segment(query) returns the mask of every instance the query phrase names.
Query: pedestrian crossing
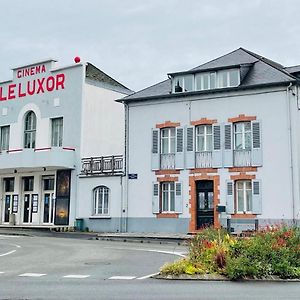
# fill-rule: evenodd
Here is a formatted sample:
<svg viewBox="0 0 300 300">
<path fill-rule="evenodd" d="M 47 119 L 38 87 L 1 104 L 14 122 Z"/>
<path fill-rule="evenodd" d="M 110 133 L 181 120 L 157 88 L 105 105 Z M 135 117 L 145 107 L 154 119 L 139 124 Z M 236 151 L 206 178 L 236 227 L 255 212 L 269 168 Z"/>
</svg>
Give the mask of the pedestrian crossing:
<svg viewBox="0 0 300 300">
<path fill-rule="evenodd" d="M 116 280 L 142 280 L 151 278 L 153 276 L 159 274 L 157 273 L 153 273 L 155 274 L 151 274 L 139 277 L 137 276 L 128 275 L 124 276 L 120 275 L 113 276 L 103 279 Z M 90 277 L 92 278 L 97 276 L 93 276 L 89 274 L 68 274 L 66 275 L 60 275 L 59 277 L 63 279 L 86 279 Z M 39 278 L 49 276 L 52 274 L 41 273 L 37 273 L 27 272 L 29 273 L 24 273 L 16 275 L 17 277 L 32 278 Z M 6 272 L 0 271 L 0 277 L 2 277 L 5 275 L 12 275 L 11 272 Z"/>
</svg>

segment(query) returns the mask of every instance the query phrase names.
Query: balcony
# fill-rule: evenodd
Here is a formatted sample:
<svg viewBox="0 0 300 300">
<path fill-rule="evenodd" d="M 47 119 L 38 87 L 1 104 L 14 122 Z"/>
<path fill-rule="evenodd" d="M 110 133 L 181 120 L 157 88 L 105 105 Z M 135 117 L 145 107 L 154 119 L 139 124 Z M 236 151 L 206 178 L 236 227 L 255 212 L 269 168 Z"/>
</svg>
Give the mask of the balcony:
<svg viewBox="0 0 300 300">
<path fill-rule="evenodd" d="M 0 153 L 0 168 L 1 172 L 11 170 L 11 169 L 21 171 L 23 170 L 26 171 L 34 170 L 38 168 L 49 168 L 56 169 L 60 168 L 75 169 L 75 149 L 62 147 L 56 148 L 48 148 L 32 149 L 17 149 L 5 151 Z"/>
<path fill-rule="evenodd" d="M 173 153 L 168 153 L 166 154 L 160 154 L 160 168 L 163 170 L 175 169 L 175 154 Z"/>
<path fill-rule="evenodd" d="M 106 156 L 98 157 L 82 158 L 81 163 L 82 164 L 81 171 L 81 175 L 91 176 L 102 175 L 122 175 L 123 173 L 123 156 L 121 155 L 118 155 L 114 156 Z"/>
<path fill-rule="evenodd" d="M 234 166 L 237 167 L 247 167 L 252 165 L 251 150 L 234 150 Z"/>
<path fill-rule="evenodd" d="M 196 168 L 211 168 L 212 166 L 212 152 L 210 151 L 202 151 L 200 152 L 196 152 Z"/>
</svg>

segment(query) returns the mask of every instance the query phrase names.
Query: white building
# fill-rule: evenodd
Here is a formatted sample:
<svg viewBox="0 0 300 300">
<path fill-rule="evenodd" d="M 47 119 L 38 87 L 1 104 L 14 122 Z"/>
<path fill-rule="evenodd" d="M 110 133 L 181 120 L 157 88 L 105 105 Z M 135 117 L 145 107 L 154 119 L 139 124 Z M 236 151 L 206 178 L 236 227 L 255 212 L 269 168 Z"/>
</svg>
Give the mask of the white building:
<svg viewBox="0 0 300 300">
<path fill-rule="evenodd" d="M 76 218 L 83 218 L 88 222 L 83 226 L 92 226 L 102 220 L 107 224 L 110 214 L 121 215 L 121 205 L 119 200 L 122 196 L 121 188 L 123 169 L 124 131 L 124 108 L 113 100 L 131 94 L 130 90 L 89 63 L 79 63 L 64 67 L 57 67 L 54 60 L 46 60 L 13 69 L 13 79 L 0 84 L 0 225 L 14 224 L 18 226 L 49 226 L 60 225 L 73 226 Z"/>
<path fill-rule="evenodd" d="M 299 86 L 300 66 L 286 67 L 241 48 L 191 70 L 169 74 L 167 80 L 119 100 L 125 104 L 126 112 L 126 140 L 128 175 L 126 185 L 126 227 L 128 231 L 169 232 L 194 232 L 211 223 L 216 227 L 229 225 L 236 231 L 252 228 L 258 225 L 281 223 L 299 223 L 300 217 L 299 182 L 299 141 Z"/>
</svg>

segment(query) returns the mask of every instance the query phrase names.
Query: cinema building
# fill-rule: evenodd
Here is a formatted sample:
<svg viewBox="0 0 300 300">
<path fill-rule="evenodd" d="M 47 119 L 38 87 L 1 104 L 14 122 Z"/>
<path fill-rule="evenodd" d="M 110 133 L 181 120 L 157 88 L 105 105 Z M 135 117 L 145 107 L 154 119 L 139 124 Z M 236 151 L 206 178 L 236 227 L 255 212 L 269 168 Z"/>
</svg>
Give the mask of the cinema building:
<svg viewBox="0 0 300 300">
<path fill-rule="evenodd" d="M 300 224 L 299 176 L 300 140 L 299 86 L 300 66 L 286 67 L 242 48 L 239 49 L 192 69 L 169 74 L 166 80 L 119 100 L 125 104 L 126 112 L 126 145 L 129 176 L 126 183 L 128 208 L 126 220 L 128 231 L 167 232 L 195 232 L 207 225 L 230 227 L 235 231 L 253 229 L 258 226 L 277 223 Z"/>
<path fill-rule="evenodd" d="M 131 94 L 130 90 L 89 63 L 77 63 L 59 68 L 54 60 L 46 60 L 40 62 L 19 67 L 13 69 L 13 79 L 0 84 L 0 225 L 27 226 L 73 226 L 76 218 L 86 218 L 92 227 L 95 222 L 109 222 L 108 217 L 111 212 L 119 215 L 121 211 L 119 200 L 122 196 L 121 178 L 124 171 L 123 159 L 124 143 L 124 108 L 113 100 Z"/>
</svg>

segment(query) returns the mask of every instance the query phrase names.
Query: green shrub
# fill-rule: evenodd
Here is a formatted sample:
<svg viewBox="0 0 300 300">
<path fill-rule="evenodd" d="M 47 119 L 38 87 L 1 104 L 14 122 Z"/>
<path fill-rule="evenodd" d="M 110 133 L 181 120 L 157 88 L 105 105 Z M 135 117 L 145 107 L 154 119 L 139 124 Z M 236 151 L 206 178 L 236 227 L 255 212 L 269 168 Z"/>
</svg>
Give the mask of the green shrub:
<svg viewBox="0 0 300 300">
<path fill-rule="evenodd" d="M 181 259 L 181 260 L 176 261 L 173 263 L 168 263 L 163 266 L 160 271 L 161 274 L 166 275 L 174 275 L 176 276 L 182 274 L 194 275 L 195 274 L 201 274 L 205 273 L 203 269 L 201 267 L 193 265 L 189 260 L 185 259 Z"/>
</svg>

